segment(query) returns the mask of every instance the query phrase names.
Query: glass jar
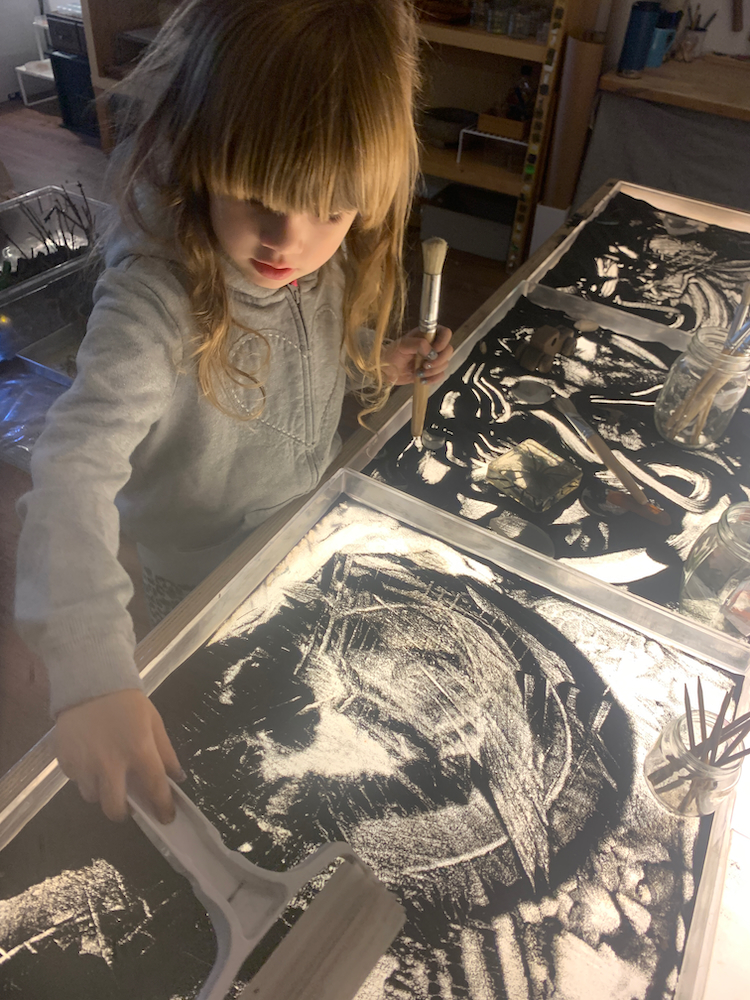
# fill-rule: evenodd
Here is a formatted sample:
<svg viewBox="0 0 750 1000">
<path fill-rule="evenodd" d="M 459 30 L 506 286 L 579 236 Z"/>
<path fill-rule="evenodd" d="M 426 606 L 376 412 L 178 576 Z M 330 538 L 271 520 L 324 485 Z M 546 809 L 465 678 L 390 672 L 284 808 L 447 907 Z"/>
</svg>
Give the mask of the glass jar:
<svg viewBox="0 0 750 1000">
<path fill-rule="evenodd" d="M 472 0 L 470 11 L 470 26 L 482 30 L 487 30 L 488 22 L 489 3 L 485 0 Z"/>
<path fill-rule="evenodd" d="M 525 39 L 536 33 L 536 19 L 533 11 L 526 7 L 516 7 L 510 20 L 508 31 L 509 36 L 515 39 Z"/>
<path fill-rule="evenodd" d="M 487 30 L 492 33 L 504 35 L 508 34 L 509 23 L 511 11 L 508 0 L 493 0 L 489 5 L 487 16 Z"/>
<path fill-rule="evenodd" d="M 717 522 L 707 527 L 695 541 L 684 565 L 679 607 L 680 612 L 709 626 L 736 636 L 738 631 L 746 635 L 750 632 L 750 502 L 742 502 L 728 507 Z"/>
<path fill-rule="evenodd" d="M 723 800 L 729 796 L 739 780 L 743 760 L 721 765 L 708 763 L 690 751 L 687 727 L 687 716 L 683 715 L 669 723 L 662 731 L 644 763 L 644 775 L 648 789 L 660 804 L 673 814 L 686 817 L 706 816 L 712 814 Z M 700 740 L 700 720 L 698 711 L 692 713 L 694 735 Z M 717 719 L 712 713 L 705 712 L 708 733 Z M 738 744 L 732 754 L 741 752 L 744 744 Z M 722 756 L 720 747 L 717 758 Z"/>
<path fill-rule="evenodd" d="M 734 355 L 721 353 L 727 338 L 727 331 L 719 328 L 702 328 L 695 333 L 687 350 L 672 365 L 655 404 L 654 417 L 657 430 L 666 440 L 688 449 L 698 449 L 715 442 L 723 435 L 747 388 L 750 354 L 745 353 Z"/>
</svg>

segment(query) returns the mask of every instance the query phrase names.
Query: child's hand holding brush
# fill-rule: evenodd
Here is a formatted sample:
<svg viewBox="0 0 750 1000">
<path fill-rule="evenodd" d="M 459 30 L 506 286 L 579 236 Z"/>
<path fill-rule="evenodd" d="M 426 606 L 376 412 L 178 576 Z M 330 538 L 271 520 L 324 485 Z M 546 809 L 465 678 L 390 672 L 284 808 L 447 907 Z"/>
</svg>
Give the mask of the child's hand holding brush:
<svg viewBox="0 0 750 1000">
<path fill-rule="evenodd" d="M 395 385 L 410 384 L 418 379 L 425 384 L 435 383 L 442 379 L 453 355 L 453 349 L 450 345 L 452 331 L 445 326 L 437 326 L 434 342 L 430 343 L 417 328 L 385 347 L 383 353 L 383 372 L 386 379 Z"/>
</svg>

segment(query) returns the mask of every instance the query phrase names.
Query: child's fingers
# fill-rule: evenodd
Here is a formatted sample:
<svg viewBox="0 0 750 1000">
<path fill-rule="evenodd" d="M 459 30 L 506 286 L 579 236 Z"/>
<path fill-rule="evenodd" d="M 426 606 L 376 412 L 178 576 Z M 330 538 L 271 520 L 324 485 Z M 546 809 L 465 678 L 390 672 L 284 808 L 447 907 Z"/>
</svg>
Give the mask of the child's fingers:
<svg viewBox="0 0 750 1000">
<path fill-rule="evenodd" d="M 116 770 L 107 772 L 99 779 L 99 800 L 104 813 L 111 821 L 122 822 L 128 817 L 128 810 L 126 798 L 126 787 L 125 772 L 119 768 Z"/>
<path fill-rule="evenodd" d="M 162 719 L 157 712 L 153 724 L 153 734 L 156 747 L 168 776 L 178 783 L 185 780 L 186 776 L 179 762 L 178 758 L 164 727 Z"/>
<path fill-rule="evenodd" d="M 151 805 L 158 820 L 163 824 L 171 823 L 175 816 L 175 808 L 171 790 L 161 758 L 154 746 L 153 753 L 148 758 L 143 760 L 134 775 L 138 788 Z"/>
<path fill-rule="evenodd" d="M 452 346 L 448 345 L 432 360 L 429 359 L 424 362 L 421 368 L 420 376 L 426 383 L 437 381 L 443 377 L 450 363 L 451 358 L 454 352 Z"/>
<path fill-rule="evenodd" d="M 448 327 L 438 326 L 432 342 L 426 339 L 419 330 L 414 330 L 404 337 L 399 342 L 403 347 L 404 353 L 419 356 L 425 359 L 431 358 L 441 353 L 448 345 L 452 336 L 452 332 Z"/>
<path fill-rule="evenodd" d="M 437 352 L 440 353 L 447 347 L 452 337 L 452 331 L 448 328 L 444 326 L 438 326 L 437 328 L 435 337 L 432 344 L 433 349 Z"/>
<path fill-rule="evenodd" d="M 446 373 L 442 372 L 437 374 L 431 374 L 427 373 L 424 377 L 420 378 L 420 381 L 424 384 L 428 385 L 440 382 L 443 380 L 445 374 Z"/>
<path fill-rule="evenodd" d="M 99 794 L 98 781 L 96 776 L 92 774 L 90 775 L 82 775 L 77 778 L 70 777 L 76 781 L 80 794 L 84 801 L 91 804 L 96 803 L 99 799 Z"/>
</svg>

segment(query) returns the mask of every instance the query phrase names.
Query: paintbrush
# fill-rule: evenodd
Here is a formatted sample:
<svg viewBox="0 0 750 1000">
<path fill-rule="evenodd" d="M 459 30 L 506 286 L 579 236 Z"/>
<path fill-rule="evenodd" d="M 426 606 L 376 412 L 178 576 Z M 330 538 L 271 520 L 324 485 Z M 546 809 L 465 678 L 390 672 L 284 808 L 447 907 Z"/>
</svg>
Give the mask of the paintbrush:
<svg viewBox="0 0 750 1000">
<path fill-rule="evenodd" d="M 553 401 L 556 408 L 562 413 L 579 436 L 617 478 L 640 505 L 648 505 L 649 501 L 646 495 L 629 472 L 619 461 L 598 433 L 581 417 L 573 403 L 567 398 L 556 394 Z"/>
<path fill-rule="evenodd" d="M 421 299 L 419 328 L 422 335 L 432 344 L 436 334 L 441 280 L 448 244 L 443 238 L 432 237 L 422 242 L 423 264 L 423 278 Z M 421 439 L 426 413 L 429 390 L 418 374 L 425 360 L 418 356 L 415 366 L 416 379 L 414 384 L 411 429 L 413 437 Z"/>
<path fill-rule="evenodd" d="M 645 504 L 639 503 L 631 494 L 616 490 L 609 490 L 606 495 L 606 501 L 613 505 L 635 513 L 644 518 L 664 526 L 671 526 L 671 519 L 669 513 L 651 501 Z"/>
</svg>

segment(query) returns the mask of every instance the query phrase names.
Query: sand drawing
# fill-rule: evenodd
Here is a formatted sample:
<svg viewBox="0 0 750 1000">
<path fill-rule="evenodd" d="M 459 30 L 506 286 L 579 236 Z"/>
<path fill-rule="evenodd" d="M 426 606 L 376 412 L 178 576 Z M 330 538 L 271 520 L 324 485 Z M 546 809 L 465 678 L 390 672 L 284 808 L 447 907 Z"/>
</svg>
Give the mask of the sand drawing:
<svg viewBox="0 0 750 1000">
<path fill-rule="evenodd" d="M 407 911 L 407 926 L 363 987 L 359 998 L 525 998 L 564 997 L 669 998 L 673 994 L 701 862 L 695 821 L 675 821 L 652 801 L 640 774 L 641 763 L 663 723 L 679 711 L 683 684 L 701 674 L 710 704 L 732 683 L 704 663 L 650 639 L 356 503 L 339 501 L 210 641 L 167 678 L 155 697 L 190 778 L 187 790 L 233 848 L 269 868 L 291 866 L 324 840 L 345 839 L 398 895 Z M 0 870 L 13 870 L 13 889 L 0 904 L 0 957 L 17 996 L 30 998 L 51 967 L 59 977 L 59 996 L 81 996 L 82 982 L 99 997 L 175 1000 L 194 996 L 213 954 L 211 929 L 196 916 L 189 888 L 130 823 L 110 835 L 111 825 L 64 790 L 0 856 Z M 64 898 L 78 937 L 44 934 Z M 96 913 L 119 912 L 117 930 L 102 920 L 97 946 L 89 899 L 105 900 Z M 88 831 L 84 842 L 65 843 L 61 819 Z M 43 845 L 44 866 L 21 849 L 24 836 Z M 159 974 L 144 977 L 158 960 Z"/>
<path fill-rule="evenodd" d="M 598 215 L 585 225 L 568 251 L 541 279 L 542 284 L 630 312 L 666 326 L 688 332 L 702 326 L 728 327 L 744 285 L 750 278 L 750 234 L 666 213 L 637 198 L 618 192 Z"/>
<path fill-rule="evenodd" d="M 638 341 L 605 329 L 579 334 L 573 357 L 558 357 L 547 381 L 573 401 L 580 412 L 637 477 L 651 497 L 671 514 L 672 524 L 667 530 L 634 515 L 603 515 L 596 504 L 604 500 L 607 488 L 622 488 L 583 443 L 551 403 L 535 407 L 517 405 L 510 392 L 517 380 L 527 375 L 514 358 L 515 349 L 540 325 L 572 325 L 562 312 L 541 307 L 522 297 L 473 350 L 463 365 L 430 397 L 426 427 L 446 444 L 430 451 L 413 440 L 407 426 L 398 431 L 365 470 L 368 474 L 443 509 L 487 527 L 502 512 L 512 512 L 544 530 L 552 540 L 557 556 L 607 582 L 626 584 L 631 591 L 662 604 L 676 605 L 682 563 L 697 535 L 730 504 L 746 500 L 750 486 L 744 457 L 750 438 L 750 403 L 740 407 L 720 444 L 691 453 L 663 441 L 653 424 L 653 403 L 677 352 L 661 344 Z M 582 487 L 542 514 L 532 513 L 486 481 L 487 464 L 494 458 L 529 437 L 584 471 Z"/>
</svg>

